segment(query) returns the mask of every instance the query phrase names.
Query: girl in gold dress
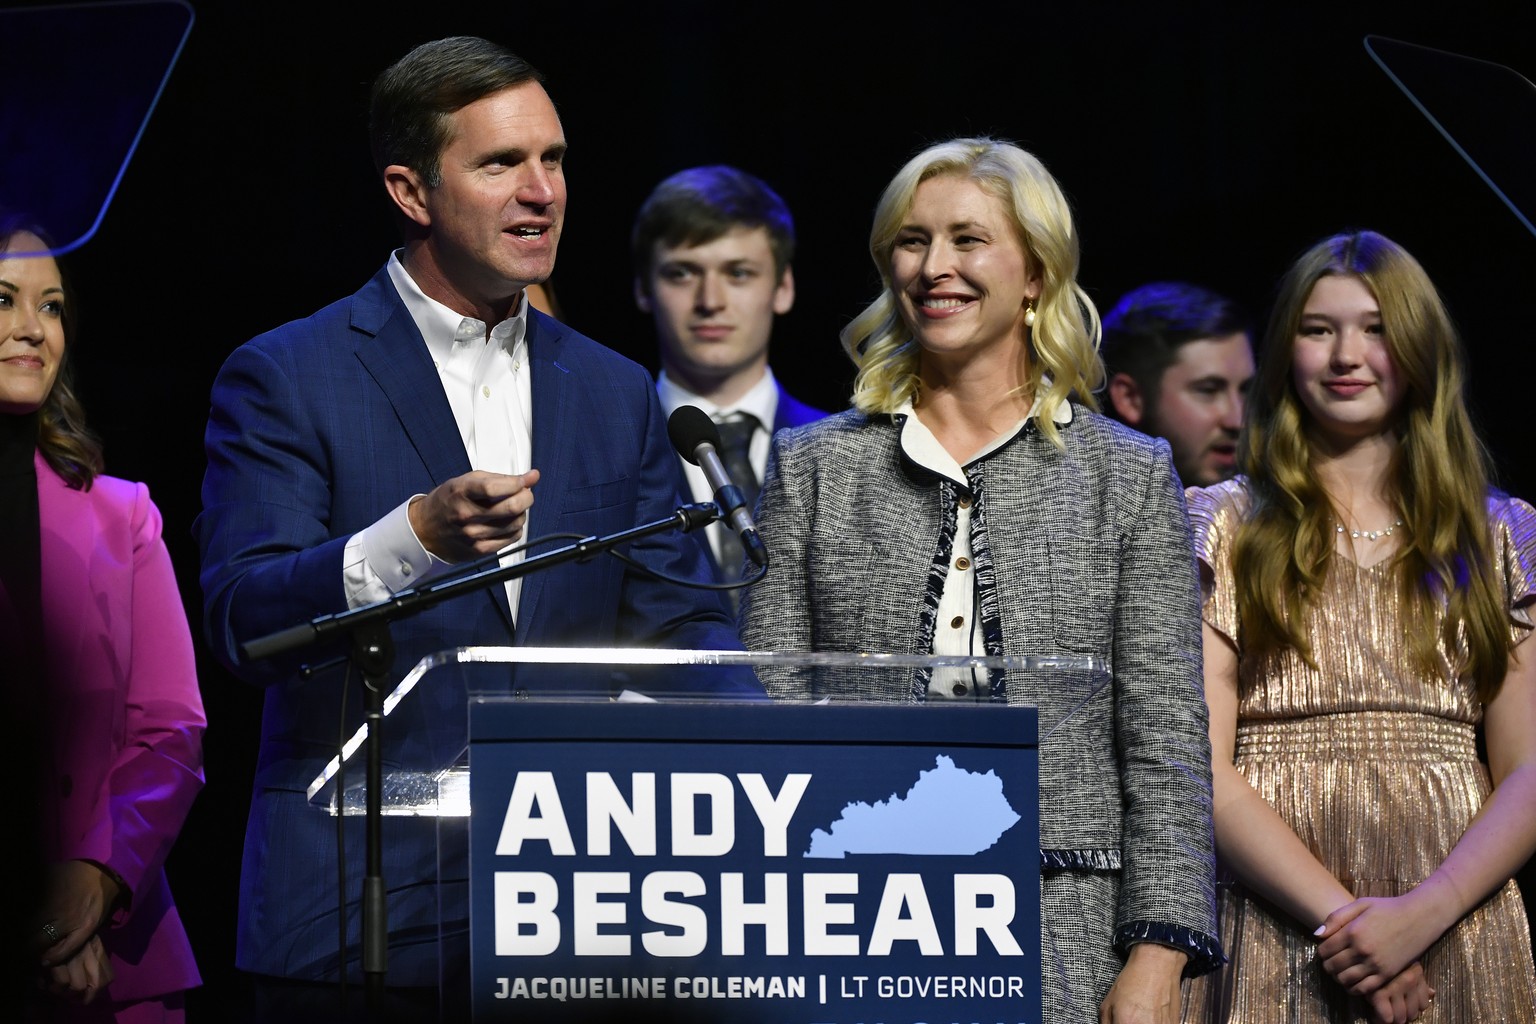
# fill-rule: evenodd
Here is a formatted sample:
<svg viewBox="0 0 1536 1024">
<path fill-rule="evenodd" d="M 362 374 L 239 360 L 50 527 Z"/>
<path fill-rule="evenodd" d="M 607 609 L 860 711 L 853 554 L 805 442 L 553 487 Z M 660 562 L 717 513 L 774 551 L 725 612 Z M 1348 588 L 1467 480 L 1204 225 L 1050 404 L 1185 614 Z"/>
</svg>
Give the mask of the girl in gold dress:
<svg viewBox="0 0 1536 1024">
<path fill-rule="evenodd" d="M 1379 233 L 1361 232 L 1328 238 L 1304 254 L 1281 281 L 1240 455 L 1244 477 L 1187 494 L 1204 589 L 1204 658 L 1214 771 L 1214 817 L 1219 858 L 1230 881 L 1221 895 L 1221 938 L 1232 964 L 1187 991 L 1187 1022 L 1534 1021 L 1536 992 L 1528 925 L 1512 876 L 1536 848 L 1536 646 L 1528 641 L 1536 592 L 1536 509 L 1489 488 L 1485 456 L 1463 404 L 1462 352 L 1446 310 L 1422 266 Z"/>
</svg>

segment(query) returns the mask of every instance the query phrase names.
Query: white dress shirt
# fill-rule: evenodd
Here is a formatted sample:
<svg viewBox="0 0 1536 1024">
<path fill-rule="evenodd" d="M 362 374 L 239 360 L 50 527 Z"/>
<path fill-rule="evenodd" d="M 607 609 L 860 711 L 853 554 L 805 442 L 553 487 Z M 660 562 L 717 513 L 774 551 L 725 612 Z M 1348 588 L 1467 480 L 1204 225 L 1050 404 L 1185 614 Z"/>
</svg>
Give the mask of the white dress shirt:
<svg viewBox="0 0 1536 1024">
<path fill-rule="evenodd" d="M 390 277 L 425 342 L 447 398 L 472 468 L 502 474 L 521 474 L 531 469 L 531 388 L 526 339 L 528 301 L 525 293 L 513 315 L 487 331 L 486 323 L 460 314 L 426 295 L 406 271 L 396 251 L 387 265 Z M 350 539 L 344 553 L 344 580 L 350 608 L 387 599 L 391 594 L 445 573 L 452 565 L 426 551 L 410 526 L 407 509 L 414 496 Z M 503 583 L 515 620 L 522 580 L 515 578 Z M 523 559 L 520 552 L 502 558 L 503 566 Z"/>
<path fill-rule="evenodd" d="M 963 498 L 956 504 L 957 525 L 936 617 L 932 653 L 936 655 L 985 656 L 986 650 L 979 616 L 975 566 L 971 544 L 972 501 Z M 894 414 L 905 418 L 899 439 L 905 455 L 918 464 L 969 491 L 970 483 L 963 468 L 916 414 L 914 406 L 908 400 Z M 934 670 L 928 686 L 929 698 L 986 697 L 986 676 L 959 669 Z M 1023 419 L 971 456 L 966 464 L 974 463 L 1014 438 L 1038 409 L 1038 399 Z M 1062 423 L 1071 421 L 1070 403 L 1062 402 L 1054 419 Z"/>
</svg>

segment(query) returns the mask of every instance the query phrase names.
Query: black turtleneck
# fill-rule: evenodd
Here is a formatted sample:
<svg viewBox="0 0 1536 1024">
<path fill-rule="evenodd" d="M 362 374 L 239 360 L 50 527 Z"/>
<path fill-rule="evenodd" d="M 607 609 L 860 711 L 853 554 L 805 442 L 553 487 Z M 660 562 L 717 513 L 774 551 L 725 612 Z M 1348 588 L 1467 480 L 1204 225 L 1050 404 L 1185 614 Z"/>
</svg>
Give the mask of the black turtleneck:
<svg viewBox="0 0 1536 1024">
<path fill-rule="evenodd" d="M 36 670 L 37 641 L 42 637 L 41 608 L 40 527 L 37 482 L 34 460 L 38 433 L 38 413 L 24 415 L 0 415 L 0 584 L 8 600 L 4 624 L 0 622 L 0 637 L 4 638 L 10 665 L 21 668 L 15 658 L 26 658 L 28 668 Z"/>
<path fill-rule="evenodd" d="M 0 758 L 0 773 L 22 793 L 36 788 L 43 800 L 52 798 L 43 781 L 50 775 L 42 766 L 47 751 L 40 737 L 45 729 L 44 669 L 45 661 L 41 603 L 41 542 L 37 476 L 33 460 L 37 442 L 38 415 L 0 415 L 0 660 L 0 710 L 15 726 Z M 21 861 L 16 885 L 6 885 L 0 899 L 0 916 L 9 921 L 32 921 L 39 910 L 46 877 L 41 842 L 26 843 L 25 837 L 43 838 L 45 816 L 39 800 L 19 801 L 17 821 L 8 824 L 22 840 L 14 845 Z M 6 954 L 6 967 L 0 969 L 8 993 L 31 986 L 32 935 L 9 929 L 0 952 Z"/>
</svg>

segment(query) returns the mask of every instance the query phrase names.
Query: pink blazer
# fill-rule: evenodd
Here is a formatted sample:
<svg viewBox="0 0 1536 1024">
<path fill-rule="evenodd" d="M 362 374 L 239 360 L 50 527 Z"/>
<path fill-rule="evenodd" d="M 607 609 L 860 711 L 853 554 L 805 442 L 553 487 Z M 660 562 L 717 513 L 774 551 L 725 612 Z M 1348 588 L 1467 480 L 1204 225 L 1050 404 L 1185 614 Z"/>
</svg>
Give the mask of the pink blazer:
<svg viewBox="0 0 1536 1024">
<path fill-rule="evenodd" d="M 202 736 L 206 723 L 195 670 L 192 641 L 168 552 L 161 538 L 162 520 L 144 485 L 99 475 L 89 491 L 72 490 L 38 455 L 35 460 L 39 491 L 43 615 L 52 733 L 42 768 L 54 786 L 52 806 L 45 808 L 44 852 L 50 861 L 87 858 L 106 864 L 124 878 L 132 893 L 131 906 L 102 933 L 116 974 L 109 993 L 114 1000 L 141 999 L 198 986 L 201 980 L 162 868 L 203 780 Z"/>
</svg>

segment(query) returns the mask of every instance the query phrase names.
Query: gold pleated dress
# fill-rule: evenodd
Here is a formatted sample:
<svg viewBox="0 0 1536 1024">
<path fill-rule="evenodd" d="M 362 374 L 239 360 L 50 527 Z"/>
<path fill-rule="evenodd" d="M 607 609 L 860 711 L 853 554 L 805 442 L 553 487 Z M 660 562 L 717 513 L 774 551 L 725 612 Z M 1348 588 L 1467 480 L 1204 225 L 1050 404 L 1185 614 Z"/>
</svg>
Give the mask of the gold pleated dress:
<svg viewBox="0 0 1536 1024">
<path fill-rule="evenodd" d="M 1188 490 L 1190 517 L 1206 592 L 1204 620 L 1238 645 L 1240 694 L 1235 759 L 1239 771 L 1274 808 L 1325 866 L 1356 896 L 1395 896 L 1412 888 L 1442 863 L 1492 790 L 1488 768 L 1479 758 L 1476 735 L 1483 707 L 1470 680 L 1456 678 L 1442 645 L 1439 673 L 1429 676 L 1415 666 L 1399 612 L 1397 590 L 1386 563 L 1364 568 L 1345 557 L 1334 557 L 1325 586 L 1307 616 L 1316 669 L 1292 650 L 1254 658 L 1241 653 L 1229 545 L 1248 500 L 1240 481 Z M 1224 877 L 1218 889 L 1221 937 L 1230 965 L 1187 986 L 1184 1021 L 1240 1024 L 1368 1021 L 1368 1007 L 1333 981 L 1314 954 L 1315 939 L 1292 919 Z M 1422 958 L 1435 997 L 1420 1022 L 1536 1022 L 1536 982 L 1528 924 L 1519 892 L 1512 880 L 1437 941 Z M 1521 500 L 1490 499 L 1497 562 L 1509 596 L 1511 636 L 1523 639 L 1532 629 L 1529 601 L 1536 592 L 1536 510 Z"/>
</svg>

